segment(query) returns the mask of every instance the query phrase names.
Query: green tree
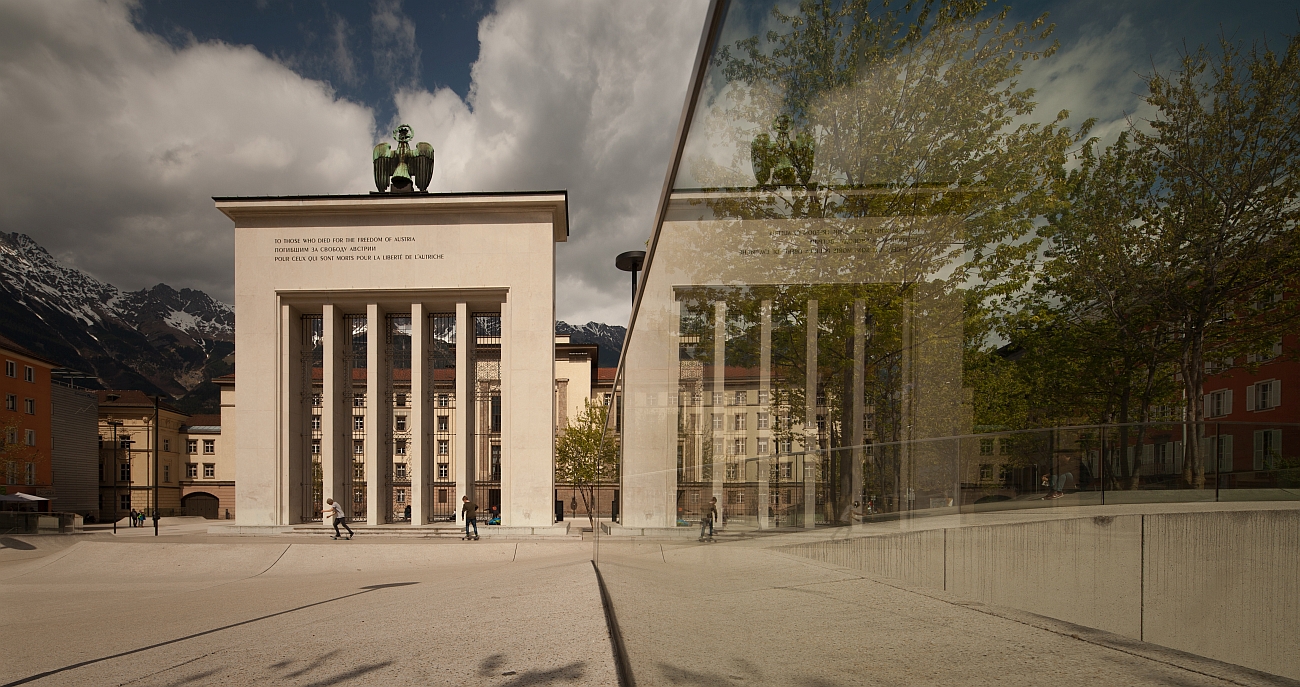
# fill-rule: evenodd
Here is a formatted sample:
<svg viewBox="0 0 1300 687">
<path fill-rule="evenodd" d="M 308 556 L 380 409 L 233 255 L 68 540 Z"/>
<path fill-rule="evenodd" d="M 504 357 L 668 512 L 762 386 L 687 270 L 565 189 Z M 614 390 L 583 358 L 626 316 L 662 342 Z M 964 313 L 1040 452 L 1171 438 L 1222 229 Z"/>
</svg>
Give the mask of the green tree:
<svg viewBox="0 0 1300 687">
<path fill-rule="evenodd" d="M 1187 401 L 1186 419 L 1199 429 L 1206 415 L 1203 400 L 1207 355 L 1217 359 L 1241 356 L 1266 347 L 1294 322 L 1300 297 L 1273 303 L 1274 296 L 1293 286 L 1300 255 L 1297 221 L 1300 217 L 1300 36 L 1292 35 L 1279 54 L 1258 44 L 1245 52 L 1223 39 L 1215 56 L 1203 48 L 1185 56 L 1178 72 L 1151 76 L 1146 101 L 1156 109 L 1148 131 L 1138 131 L 1136 141 L 1157 167 L 1159 203 L 1149 220 L 1155 224 L 1157 261 L 1161 266 L 1161 307 L 1170 326 L 1181 333 L 1178 366 Z M 1183 477 L 1193 487 L 1205 487 L 1201 441 L 1192 441 Z"/>
<path fill-rule="evenodd" d="M 820 335 L 816 387 L 825 391 L 831 460 L 822 479 L 836 485 L 831 498 L 836 519 L 846 521 L 859 486 L 849 479 L 851 452 L 834 450 L 854 436 L 845 419 L 856 416 L 858 407 L 872 407 L 880 439 L 891 442 L 922 437 L 922 425 L 949 435 L 960 422 L 950 417 L 919 424 L 908 414 L 907 376 L 940 362 L 923 359 L 924 339 L 950 337 L 961 346 L 964 302 L 995 309 L 1023 287 L 1037 253 L 1036 221 L 1052 206 L 1054 185 L 1063 175 L 1068 151 L 1078 144 L 1089 123 L 1074 132 L 1064 125 L 1065 111 L 1048 123 L 1032 122 L 1034 91 L 1017 83 L 1024 62 L 1050 56 L 1056 50 L 1044 18 L 1011 26 L 1007 10 L 987 12 L 987 2 L 964 0 L 907 2 L 898 5 L 872 0 L 802 0 L 795 11 L 774 7 L 771 30 L 720 48 L 711 65 L 728 86 L 703 121 L 709 139 L 735 151 L 729 165 L 702 156 L 687 161 L 695 178 L 712 188 L 750 187 L 754 192 L 720 194 L 707 202 L 714 217 L 724 221 L 702 230 L 697 243 L 734 245 L 740 252 L 781 256 L 766 263 L 771 274 L 757 275 L 755 263 L 737 265 L 736 282 L 817 285 L 787 288 L 791 296 L 802 290 L 818 300 Z M 802 415 L 806 383 L 799 340 L 781 347 L 779 326 L 773 342 L 773 366 L 788 362 L 774 396 Z M 854 299 L 869 298 L 867 351 L 853 351 Z M 854 368 L 863 368 L 867 398 L 852 399 Z M 796 339 L 806 336 L 796 314 L 786 330 Z M 928 331 L 904 329 L 922 316 L 935 325 Z M 729 264 L 716 268 L 724 284 L 732 278 Z M 872 293 L 844 285 L 870 283 Z"/>
<path fill-rule="evenodd" d="M 614 483 L 618 480 L 619 450 L 618 436 L 606 428 L 608 409 L 602 404 L 587 400 L 583 410 L 557 435 L 555 447 L 557 482 L 572 484 L 581 496 L 588 512 L 591 526 L 595 527 L 596 490 L 600 485 Z"/>
</svg>

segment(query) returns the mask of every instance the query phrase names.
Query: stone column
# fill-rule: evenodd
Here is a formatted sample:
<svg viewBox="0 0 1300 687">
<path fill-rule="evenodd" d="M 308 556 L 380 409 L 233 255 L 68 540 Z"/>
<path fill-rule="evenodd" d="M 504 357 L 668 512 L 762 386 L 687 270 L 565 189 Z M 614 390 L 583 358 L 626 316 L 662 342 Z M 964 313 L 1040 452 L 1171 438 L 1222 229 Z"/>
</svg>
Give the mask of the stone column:
<svg viewBox="0 0 1300 687">
<path fill-rule="evenodd" d="M 387 392 L 392 374 L 388 366 L 386 312 L 378 305 L 370 302 L 367 306 L 367 364 L 366 387 L 367 401 L 364 411 L 365 461 L 367 500 L 367 525 L 377 525 L 385 523 L 391 506 L 391 408 L 392 400 Z"/>
<path fill-rule="evenodd" d="M 433 477 L 431 456 L 434 442 L 430 439 L 433 413 L 429 409 L 428 386 L 432 381 L 426 377 L 432 372 L 427 370 L 430 331 L 428 314 L 424 303 L 414 303 L 411 307 L 411 373 L 409 401 L 410 407 L 408 422 L 411 432 L 411 440 L 407 450 L 411 487 L 412 526 L 420 526 L 428 523 L 432 505 L 430 482 Z"/>
<path fill-rule="evenodd" d="M 475 399 L 476 374 L 474 349 L 476 344 L 476 336 L 473 319 L 467 303 L 459 301 L 456 305 L 456 388 L 455 445 L 452 450 L 456 483 L 456 494 L 455 511 L 459 512 L 462 497 L 468 495 L 474 501 L 474 483 L 476 476 L 475 447 L 475 421 L 477 410 Z"/>
<path fill-rule="evenodd" d="M 726 434 L 728 425 L 725 380 L 725 329 L 726 301 L 715 301 L 714 333 L 714 351 L 713 398 L 721 397 L 722 403 L 713 408 L 713 414 L 722 414 L 721 451 L 713 451 L 711 456 L 712 468 L 712 496 L 718 499 L 717 506 L 721 517 L 725 504 L 723 479 L 726 464 L 727 444 Z M 718 444 L 715 433 L 714 446 Z"/>
<path fill-rule="evenodd" d="M 761 530 L 771 527 L 769 516 L 770 498 L 769 488 L 770 482 L 771 456 L 777 453 L 778 448 L 774 433 L 771 429 L 776 421 L 772 412 L 771 393 L 771 343 L 772 335 L 771 300 L 763 300 L 761 304 L 759 394 L 761 398 L 766 399 L 766 403 L 760 404 L 758 412 L 768 414 L 769 430 L 760 430 L 758 436 L 769 440 L 769 453 L 759 454 L 757 482 L 758 488 L 758 525 Z"/>
<path fill-rule="evenodd" d="M 294 524 L 302 521 L 305 492 L 309 493 L 311 474 L 310 469 L 304 469 L 304 462 L 310 462 L 310 455 L 306 448 L 310 443 L 310 416 L 311 389 L 303 381 L 303 362 L 304 349 L 302 320 L 300 310 L 286 304 L 281 304 L 281 349 L 285 352 L 281 372 L 281 404 L 279 425 L 282 429 L 280 443 L 280 510 L 277 521 L 286 524 Z"/>
<path fill-rule="evenodd" d="M 807 308 L 806 361 L 805 399 L 806 401 L 804 432 L 805 436 L 803 462 L 804 502 L 804 528 L 815 528 L 816 509 L 816 476 L 820 458 L 817 426 L 818 336 L 818 301 L 809 299 Z"/>
<path fill-rule="evenodd" d="M 856 299 L 854 303 L 853 377 L 852 388 L 853 397 L 846 407 L 850 409 L 852 425 L 850 434 L 851 448 L 849 478 L 851 482 L 850 500 L 858 505 L 850 510 L 850 520 L 855 521 L 856 517 L 852 514 L 865 512 L 865 499 L 863 493 L 863 456 L 865 409 L 864 397 L 865 393 L 865 360 L 867 335 L 866 326 L 866 310 L 865 299 Z"/>
<path fill-rule="evenodd" d="M 351 370 L 345 363 L 344 344 L 347 340 L 344 330 L 345 323 L 342 310 L 336 305 L 326 303 L 322 309 L 323 356 L 322 403 L 322 440 L 321 457 L 323 477 L 322 496 L 326 499 L 332 498 L 341 504 L 347 514 L 351 514 L 352 495 L 346 492 L 347 470 L 351 470 L 351 408 L 343 402 L 344 392 L 351 383 Z M 321 503 L 322 511 L 326 511 L 325 504 Z"/>
<path fill-rule="evenodd" d="M 554 519 L 552 504 L 554 491 L 554 464 L 552 451 L 549 471 L 550 479 L 544 490 L 545 496 L 530 494 L 526 486 L 531 480 L 519 476 L 513 468 L 513 448 L 526 448 L 526 443 L 515 438 L 512 409 L 513 385 L 515 381 L 512 362 L 514 326 L 512 320 L 510 296 L 507 292 L 505 301 L 500 304 L 500 414 L 500 511 L 502 525 L 526 524 L 552 524 Z M 550 329 L 548 356 L 552 371 L 547 378 L 554 379 L 554 325 Z M 547 423 L 551 432 L 549 445 L 553 448 L 554 421 Z M 489 399 L 485 421 L 491 423 L 491 408 Z M 483 460 L 491 461 L 490 444 Z M 554 417 L 554 405 L 547 417 Z M 539 521 L 532 520 L 536 512 Z M 553 394 L 548 395 L 554 404 Z M 479 504 L 486 510 L 487 504 Z"/>
</svg>

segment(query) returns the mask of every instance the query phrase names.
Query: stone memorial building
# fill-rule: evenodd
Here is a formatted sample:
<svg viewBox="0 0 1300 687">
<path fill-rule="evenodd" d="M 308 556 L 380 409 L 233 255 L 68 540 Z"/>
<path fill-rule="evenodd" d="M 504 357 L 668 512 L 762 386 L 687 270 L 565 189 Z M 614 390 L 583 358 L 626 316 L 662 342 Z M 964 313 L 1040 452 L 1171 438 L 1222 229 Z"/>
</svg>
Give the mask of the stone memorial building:
<svg viewBox="0 0 1300 687">
<path fill-rule="evenodd" d="M 453 516 L 462 495 L 470 494 L 484 509 L 499 508 L 503 526 L 549 526 L 553 523 L 555 383 L 555 244 L 568 238 L 565 192 L 431 194 L 423 192 L 432 171 L 432 148 L 412 155 L 400 135 L 396 163 L 384 143 L 375 150 L 377 193 L 359 195 L 215 198 L 217 208 L 235 223 L 236 348 L 239 394 L 236 416 L 237 519 L 241 525 L 286 525 L 320 520 L 325 498 L 340 500 L 353 519 L 373 524 L 408 521 L 417 526 Z"/>
</svg>

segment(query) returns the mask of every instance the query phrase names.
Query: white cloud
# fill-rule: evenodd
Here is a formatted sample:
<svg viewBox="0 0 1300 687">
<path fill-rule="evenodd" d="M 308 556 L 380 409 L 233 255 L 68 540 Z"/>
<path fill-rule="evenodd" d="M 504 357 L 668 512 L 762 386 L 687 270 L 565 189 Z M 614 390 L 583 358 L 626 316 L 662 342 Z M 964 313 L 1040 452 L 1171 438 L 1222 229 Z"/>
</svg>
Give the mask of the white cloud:
<svg viewBox="0 0 1300 687">
<path fill-rule="evenodd" d="M 569 242 L 558 247 L 557 316 L 571 322 L 625 323 L 630 309 L 629 276 L 613 267 L 613 257 L 622 251 L 642 248 L 649 235 L 706 10 L 704 0 L 650 3 L 504 2 L 479 26 L 480 56 L 473 68 L 471 92 L 465 101 L 449 90 L 401 92 L 397 99 L 399 118 L 414 127 L 417 139 L 430 141 L 437 149 L 437 165 L 431 190 L 569 190 L 571 231 Z"/>
<path fill-rule="evenodd" d="M 58 2 L 0 1 L 0 171 L 0 229 L 27 233 L 67 262 L 128 290 L 163 282 L 202 289 L 230 303 L 233 290 L 233 234 L 228 220 L 214 210 L 209 196 L 352 192 L 368 187 L 372 116 L 368 108 L 336 99 L 326 84 L 306 79 L 251 48 L 215 43 L 194 44 L 178 49 L 137 30 L 129 19 L 130 3 L 75 0 Z"/>
<path fill-rule="evenodd" d="M 370 109 L 335 97 L 327 84 L 304 78 L 254 49 L 212 42 L 175 47 L 132 26 L 130 0 L 75 0 L 53 3 L 0 0 L 0 177 L 0 230 L 27 232 L 65 261 L 128 290 L 163 282 L 202 289 L 229 303 L 233 289 L 232 232 L 228 221 L 213 209 L 209 196 L 365 192 L 371 189 L 369 154 L 375 128 Z M 464 101 L 451 91 L 402 90 L 397 96 L 400 118 L 439 151 L 432 191 L 569 189 L 571 238 L 557 250 L 558 317 L 624 324 L 629 309 L 628 275 L 612 266 L 616 253 L 641 247 L 648 238 L 705 13 L 706 0 L 650 3 L 504 2 L 479 26 L 480 58 L 473 68 L 471 94 Z M 418 69 L 417 50 L 398 1 L 377 4 L 371 26 L 393 69 L 375 74 L 400 86 Z"/>
</svg>

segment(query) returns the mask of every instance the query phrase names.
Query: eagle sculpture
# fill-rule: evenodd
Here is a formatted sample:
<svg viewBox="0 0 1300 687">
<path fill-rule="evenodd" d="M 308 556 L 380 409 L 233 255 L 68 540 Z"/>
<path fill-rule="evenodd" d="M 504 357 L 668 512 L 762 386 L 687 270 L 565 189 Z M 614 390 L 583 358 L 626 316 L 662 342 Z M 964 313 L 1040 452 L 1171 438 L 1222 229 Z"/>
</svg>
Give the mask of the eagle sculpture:
<svg viewBox="0 0 1300 687">
<path fill-rule="evenodd" d="M 431 145 L 425 142 L 418 142 L 413 152 L 409 145 L 414 133 L 410 126 L 403 124 L 393 131 L 393 136 L 398 142 L 397 150 L 393 150 L 388 143 L 380 143 L 373 148 L 373 165 L 375 185 L 380 193 L 390 191 L 396 193 L 413 192 L 413 183 L 422 192 L 426 192 L 432 177 L 435 151 Z"/>
<path fill-rule="evenodd" d="M 799 133 L 792 142 L 790 135 L 791 118 L 782 114 L 775 121 L 776 141 L 766 133 L 759 134 L 751 143 L 751 160 L 756 181 L 760 187 L 808 185 L 813 173 L 815 144 L 812 136 L 806 131 Z"/>
</svg>

